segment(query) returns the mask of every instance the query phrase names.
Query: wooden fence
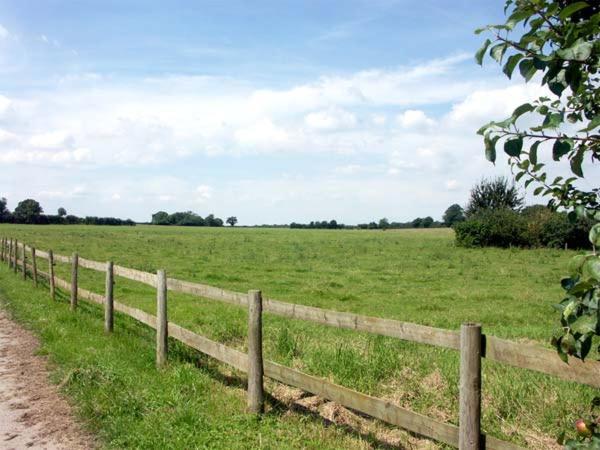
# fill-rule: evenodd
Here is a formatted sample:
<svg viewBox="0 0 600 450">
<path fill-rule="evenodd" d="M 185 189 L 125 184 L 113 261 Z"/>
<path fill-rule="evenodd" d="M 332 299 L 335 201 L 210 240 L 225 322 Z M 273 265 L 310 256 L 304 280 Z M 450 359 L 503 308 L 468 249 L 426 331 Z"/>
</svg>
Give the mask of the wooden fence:
<svg viewBox="0 0 600 450">
<path fill-rule="evenodd" d="M 127 315 L 156 330 L 156 363 L 159 368 L 167 362 L 168 336 L 248 374 L 248 412 L 261 413 L 263 408 L 263 376 L 322 397 L 419 435 L 464 449 L 520 449 L 517 445 L 482 434 L 480 426 L 481 408 L 481 359 L 485 358 L 517 367 L 549 374 L 562 379 L 600 388 L 600 362 L 571 359 L 568 366 L 562 362 L 554 351 L 530 344 L 518 343 L 482 334 L 481 324 L 462 324 L 460 331 L 447 330 L 399 321 L 339 312 L 263 298 L 260 291 L 252 290 L 246 294 L 230 291 L 207 285 L 167 278 L 165 270 L 159 270 L 154 274 L 116 265 L 111 262 L 103 263 L 82 258 L 76 253 L 69 257 L 39 250 L 18 242 L 14 239 L 2 238 L 0 244 L 0 258 L 16 273 L 20 270 L 25 279 L 29 270 L 34 284 L 40 275 L 48 279 L 51 296 L 54 300 L 57 286 L 70 293 L 70 307 L 75 311 L 79 299 L 90 301 L 104 306 L 105 332 L 112 333 L 114 325 L 114 310 Z M 309 321 L 329 326 L 367 332 L 460 351 L 459 426 L 442 422 L 401 407 L 382 399 L 370 396 L 270 361 L 262 360 L 262 316 L 265 312 L 293 319 Z M 180 292 L 248 308 L 248 354 L 194 333 L 168 320 L 167 291 Z M 122 277 L 149 285 L 157 290 L 156 316 L 118 302 L 113 299 L 114 276 Z M 78 287 L 78 267 L 104 272 L 106 276 L 105 293 L 101 295 Z M 54 265 L 58 262 L 71 265 L 71 282 L 55 277 Z M 37 259 L 48 260 L 48 271 L 39 270 Z"/>
</svg>

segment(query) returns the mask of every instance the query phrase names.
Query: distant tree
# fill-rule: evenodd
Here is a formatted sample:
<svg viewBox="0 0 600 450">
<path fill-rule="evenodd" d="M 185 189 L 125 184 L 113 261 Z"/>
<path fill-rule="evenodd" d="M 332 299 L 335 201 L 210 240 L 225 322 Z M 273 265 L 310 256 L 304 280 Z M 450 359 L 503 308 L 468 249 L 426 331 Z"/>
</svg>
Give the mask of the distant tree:
<svg viewBox="0 0 600 450">
<path fill-rule="evenodd" d="M 368 225 L 368 229 L 376 229 L 378 228 L 378 224 L 375 222 L 370 222 Z"/>
<path fill-rule="evenodd" d="M 418 228 L 422 227 L 423 221 L 423 219 L 421 218 L 417 218 L 412 221 L 412 227 L 414 228 Z"/>
<path fill-rule="evenodd" d="M 67 212 L 65 208 L 64 207 L 60 207 L 57 212 L 59 217 L 63 217 L 67 215 Z"/>
<path fill-rule="evenodd" d="M 467 217 L 471 216 L 482 210 L 497 209 L 509 209 L 518 211 L 525 201 L 514 184 L 504 177 L 497 177 L 493 179 L 483 179 L 471 189 L 470 199 L 465 211 Z"/>
<path fill-rule="evenodd" d="M 7 199 L 3 197 L 1 198 L 0 199 L 0 222 L 7 222 L 10 218 L 10 212 L 7 207 Z"/>
<path fill-rule="evenodd" d="M 152 218 L 151 223 L 154 225 L 168 225 L 169 223 L 169 216 L 168 212 L 160 211 L 152 215 Z"/>
<path fill-rule="evenodd" d="M 378 226 L 380 229 L 387 230 L 390 226 L 389 222 L 387 218 L 383 218 L 379 220 Z"/>
<path fill-rule="evenodd" d="M 332 229 L 336 229 L 338 228 L 338 224 L 336 220 L 331 220 L 328 224 L 327 228 Z"/>
<path fill-rule="evenodd" d="M 423 218 L 421 224 L 423 228 L 430 228 L 434 222 L 433 218 L 429 216 Z"/>
<path fill-rule="evenodd" d="M 15 209 L 14 213 L 15 219 L 18 223 L 26 223 L 31 224 L 39 222 L 40 217 L 43 212 L 42 208 L 38 202 L 32 199 L 27 199 L 20 202 Z"/>
<path fill-rule="evenodd" d="M 238 221 L 237 217 L 233 216 L 227 218 L 226 223 L 230 225 L 232 227 L 236 225 Z"/>
<path fill-rule="evenodd" d="M 457 223 L 465 220 L 464 211 L 462 207 L 458 204 L 454 204 L 448 207 L 443 216 L 443 222 L 446 226 L 450 227 Z"/>
</svg>

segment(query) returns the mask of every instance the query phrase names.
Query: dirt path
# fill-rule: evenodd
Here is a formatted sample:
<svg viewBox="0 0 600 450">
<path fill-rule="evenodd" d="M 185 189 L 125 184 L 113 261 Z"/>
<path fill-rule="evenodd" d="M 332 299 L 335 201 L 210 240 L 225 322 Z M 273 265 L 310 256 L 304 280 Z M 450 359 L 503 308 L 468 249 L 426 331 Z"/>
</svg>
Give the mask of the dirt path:
<svg viewBox="0 0 600 450">
<path fill-rule="evenodd" d="M 82 430 L 74 420 L 70 406 L 59 394 L 56 387 L 48 382 L 48 372 L 45 358 L 34 355 L 39 343 L 33 335 L 8 318 L 7 313 L 0 308 L 0 449 L 23 449 L 74 450 L 96 448 L 94 440 Z"/>
</svg>

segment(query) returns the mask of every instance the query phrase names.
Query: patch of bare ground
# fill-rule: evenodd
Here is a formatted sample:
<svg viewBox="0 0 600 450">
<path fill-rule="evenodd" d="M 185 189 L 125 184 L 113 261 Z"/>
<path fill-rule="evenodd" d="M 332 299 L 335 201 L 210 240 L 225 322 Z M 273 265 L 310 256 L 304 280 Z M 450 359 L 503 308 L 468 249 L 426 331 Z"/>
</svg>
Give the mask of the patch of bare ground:
<svg viewBox="0 0 600 450">
<path fill-rule="evenodd" d="M 5 311 L 0 309 L 0 448 L 8 450 L 25 448 L 55 450 L 69 450 L 92 449 L 97 447 L 95 440 L 88 434 L 84 432 L 73 416 L 72 409 L 65 399 L 59 395 L 58 388 L 49 382 L 47 363 L 46 359 L 36 354 L 39 344 L 37 339 L 28 331 L 9 319 Z"/>
</svg>

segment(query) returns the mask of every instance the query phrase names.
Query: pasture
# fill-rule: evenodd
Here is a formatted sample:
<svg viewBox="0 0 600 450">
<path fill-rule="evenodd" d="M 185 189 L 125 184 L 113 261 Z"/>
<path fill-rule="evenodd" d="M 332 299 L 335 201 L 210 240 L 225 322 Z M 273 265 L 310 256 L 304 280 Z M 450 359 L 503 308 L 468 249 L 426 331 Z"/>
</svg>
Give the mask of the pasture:
<svg viewBox="0 0 600 450">
<path fill-rule="evenodd" d="M 533 341 L 546 345 L 557 316 L 551 307 L 562 295 L 558 282 L 574 252 L 545 249 L 456 249 L 451 230 L 351 231 L 222 228 L 50 226 L 1 225 L 0 234 L 13 237 L 39 248 L 66 255 L 76 251 L 83 257 L 149 271 L 164 268 L 169 276 L 239 291 L 261 289 L 266 296 L 289 302 L 406 321 L 456 330 L 465 321 L 481 322 L 485 333 L 516 340 Z M 377 425 L 365 434 L 349 433 L 338 427 L 324 427 L 316 417 L 293 413 L 278 405 L 259 423 L 244 417 L 243 395 L 235 374 L 184 349 L 175 352 L 169 371 L 154 372 L 151 332 L 117 317 L 114 340 L 102 336 L 101 313 L 86 305 L 75 322 L 64 306 L 50 303 L 47 292 L 24 283 L 0 267 L 0 291 L 10 310 L 42 335 L 43 349 L 56 364 L 56 380 L 62 380 L 84 416 L 109 446 L 147 447 L 164 436 L 178 435 L 183 447 L 234 447 L 245 438 L 255 447 L 327 447 L 377 446 L 377 430 L 392 433 L 388 426 Z M 361 391 L 383 397 L 440 420 L 456 423 L 458 415 L 458 352 L 327 327 L 265 315 L 265 357 Z M 599 391 L 550 377 L 485 361 L 483 387 L 483 428 L 488 434 L 526 446 L 549 448 L 559 431 L 570 426 Z M 169 318 L 198 333 L 240 349 L 245 349 L 247 312 L 235 307 L 178 294 L 169 294 Z M 116 300 L 154 313 L 156 292 L 150 288 L 119 278 L 115 287 Z M 80 287 L 103 292 L 103 274 L 81 269 Z M 69 265 L 57 264 L 56 275 L 68 279 Z M 168 393 L 160 390 L 168 382 Z"/>
</svg>

